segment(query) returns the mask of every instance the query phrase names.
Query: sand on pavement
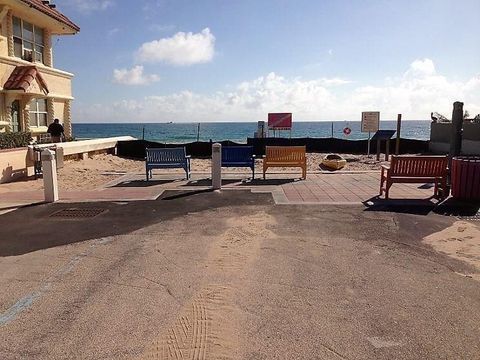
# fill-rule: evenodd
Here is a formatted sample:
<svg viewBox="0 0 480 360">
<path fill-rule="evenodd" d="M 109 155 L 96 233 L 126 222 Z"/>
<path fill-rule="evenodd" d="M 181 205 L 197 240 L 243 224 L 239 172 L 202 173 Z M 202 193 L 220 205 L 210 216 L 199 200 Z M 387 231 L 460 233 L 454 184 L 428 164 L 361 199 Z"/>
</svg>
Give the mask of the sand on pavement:
<svg viewBox="0 0 480 360">
<path fill-rule="evenodd" d="M 101 187 L 122 176 L 129 173 L 144 173 L 144 161 L 124 158 L 108 154 L 95 155 L 84 160 L 69 160 L 64 162 L 64 167 L 58 170 L 58 182 L 60 190 L 92 190 Z M 360 171 L 379 170 L 381 165 L 386 163 L 381 161 L 377 162 L 375 157 L 369 158 L 365 155 L 341 154 L 346 158 L 348 162 L 346 166 L 342 171 Z M 43 189 L 43 181 L 41 178 L 36 180 L 32 179 L 18 181 L 4 184 L 0 184 L 0 193 L 12 191 L 33 190 Z M 326 154 L 318 153 L 307 153 L 307 167 L 309 172 L 320 171 L 320 163 Z M 211 163 L 211 159 L 199 159 L 193 158 L 191 164 L 192 172 L 207 173 L 211 171 L 210 167 Z M 274 168 L 269 171 L 298 173 L 300 170 L 293 168 Z M 250 169 L 242 168 L 229 168 L 224 171 L 231 173 L 248 173 Z M 259 159 L 256 163 L 256 172 L 261 174 L 262 168 L 262 164 Z M 182 173 L 182 169 L 173 169 L 171 170 L 163 170 L 174 173 Z"/>
<path fill-rule="evenodd" d="M 439 232 L 430 235 L 424 238 L 424 242 L 430 245 L 436 250 L 446 254 L 456 259 L 467 262 L 475 267 L 479 271 L 479 273 L 469 275 L 476 279 L 480 280 L 480 228 L 471 222 L 463 221 L 457 221 L 451 226 Z"/>
</svg>

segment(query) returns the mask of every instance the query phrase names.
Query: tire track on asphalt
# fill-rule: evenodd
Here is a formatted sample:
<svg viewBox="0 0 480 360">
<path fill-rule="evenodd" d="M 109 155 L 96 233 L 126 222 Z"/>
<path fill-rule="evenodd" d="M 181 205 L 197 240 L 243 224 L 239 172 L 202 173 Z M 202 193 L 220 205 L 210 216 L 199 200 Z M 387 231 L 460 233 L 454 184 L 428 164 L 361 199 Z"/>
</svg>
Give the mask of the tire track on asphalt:
<svg viewBox="0 0 480 360">
<path fill-rule="evenodd" d="M 272 221 L 271 217 L 263 212 L 256 214 L 230 218 L 224 233 L 215 238 L 207 260 L 207 273 L 218 279 L 224 279 L 223 283 L 205 285 L 183 309 L 173 323 L 147 350 L 140 359 L 185 360 L 205 360 L 215 358 L 230 359 L 239 346 L 237 320 L 239 311 L 235 306 L 235 283 L 231 280 L 241 278 L 241 274 L 248 271 L 248 264 L 256 258 L 262 240 L 275 235 L 266 228 Z M 189 236 L 196 236 L 193 228 Z"/>
</svg>

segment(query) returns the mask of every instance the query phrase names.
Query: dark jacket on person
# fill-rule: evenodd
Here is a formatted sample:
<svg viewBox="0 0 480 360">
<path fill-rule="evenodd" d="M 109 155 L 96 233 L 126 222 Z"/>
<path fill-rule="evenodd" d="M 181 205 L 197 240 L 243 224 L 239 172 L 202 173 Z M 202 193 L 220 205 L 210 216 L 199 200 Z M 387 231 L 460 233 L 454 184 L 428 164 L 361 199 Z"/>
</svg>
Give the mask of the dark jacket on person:
<svg viewBox="0 0 480 360">
<path fill-rule="evenodd" d="M 53 123 L 49 125 L 47 132 L 52 136 L 59 137 L 64 133 L 64 129 L 62 125 L 58 123 Z"/>
</svg>

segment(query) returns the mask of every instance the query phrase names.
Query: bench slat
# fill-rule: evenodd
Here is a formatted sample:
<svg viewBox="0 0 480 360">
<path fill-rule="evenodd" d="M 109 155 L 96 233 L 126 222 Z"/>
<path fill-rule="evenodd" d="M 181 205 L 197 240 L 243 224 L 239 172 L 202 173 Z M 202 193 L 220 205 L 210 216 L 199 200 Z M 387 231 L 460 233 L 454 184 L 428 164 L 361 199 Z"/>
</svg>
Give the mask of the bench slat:
<svg viewBox="0 0 480 360">
<path fill-rule="evenodd" d="M 187 175 L 188 180 L 190 176 L 190 160 L 187 156 L 185 147 L 179 148 L 147 148 L 146 151 L 145 161 L 147 182 L 152 175 L 152 169 L 162 169 L 183 168 Z"/>
<path fill-rule="evenodd" d="M 222 146 L 222 167 L 249 167 L 252 171 L 252 179 L 255 175 L 255 166 L 254 151 L 253 146 Z"/>
<path fill-rule="evenodd" d="M 380 187 L 380 196 L 385 190 L 385 197 L 388 198 L 389 189 L 393 183 L 433 182 L 435 186 L 435 195 L 437 195 L 441 187 L 443 194 L 446 190 L 446 181 L 448 170 L 448 156 L 392 156 L 391 160 L 390 169 L 382 168 Z M 385 187 L 382 186 L 386 183 Z"/>
<path fill-rule="evenodd" d="M 302 177 L 306 178 L 306 146 L 266 146 L 265 157 L 264 156 L 263 169 L 264 177 L 265 179 L 265 174 L 268 167 L 300 167 L 302 170 Z"/>
</svg>

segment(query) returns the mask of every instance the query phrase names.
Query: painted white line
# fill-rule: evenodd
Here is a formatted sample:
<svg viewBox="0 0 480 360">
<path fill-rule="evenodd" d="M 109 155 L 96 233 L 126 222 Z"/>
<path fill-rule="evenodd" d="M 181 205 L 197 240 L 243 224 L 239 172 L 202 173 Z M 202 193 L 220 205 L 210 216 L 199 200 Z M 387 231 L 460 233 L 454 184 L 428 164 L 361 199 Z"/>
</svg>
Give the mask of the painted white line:
<svg viewBox="0 0 480 360">
<path fill-rule="evenodd" d="M 0 327 L 6 325 L 12 321 L 22 312 L 30 308 L 35 301 L 41 298 L 44 294 L 48 292 L 54 282 L 58 282 L 62 277 L 73 271 L 76 266 L 80 263 L 82 259 L 89 256 L 93 251 L 97 245 L 101 245 L 109 243 L 112 240 L 109 238 L 96 239 L 86 250 L 72 258 L 45 281 L 45 282 L 40 288 L 18 300 L 18 301 L 0 315 Z"/>
</svg>

